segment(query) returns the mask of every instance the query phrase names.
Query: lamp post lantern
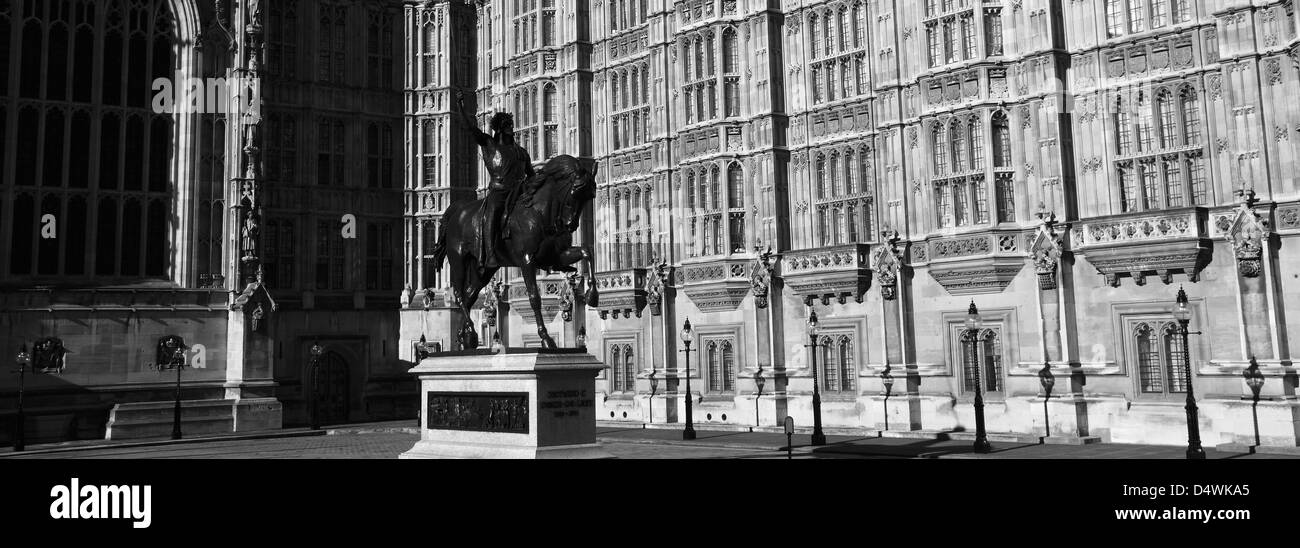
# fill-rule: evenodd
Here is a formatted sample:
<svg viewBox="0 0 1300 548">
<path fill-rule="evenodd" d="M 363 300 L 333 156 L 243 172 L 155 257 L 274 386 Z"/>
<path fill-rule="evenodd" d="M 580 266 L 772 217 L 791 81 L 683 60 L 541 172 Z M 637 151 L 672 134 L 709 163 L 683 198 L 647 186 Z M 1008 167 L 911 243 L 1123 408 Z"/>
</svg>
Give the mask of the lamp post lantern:
<svg viewBox="0 0 1300 548">
<path fill-rule="evenodd" d="M 814 430 L 811 440 L 811 445 L 816 446 L 825 445 L 826 441 L 825 435 L 822 430 L 821 401 L 819 389 L 817 366 L 817 338 L 819 331 L 819 324 L 815 310 L 811 310 L 806 330 L 810 340 L 811 354 L 811 360 L 813 383 L 813 406 Z"/>
<path fill-rule="evenodd" d="M 1179 323 L 1182 348 L 1182 358 L 1187 386 L 1186 408 L 1188 435 L 1188 447 L 1186 451 L 1186 459 L 1197 460 L 1202 460 L 1206 458 L 1199 435 L 1199 429 L 1198 408 L 1195 400 L 1192 371 L 1190 363 L 1189 326 L 1192 314 L 1189 307 L 1187 294 L 1181 285 L 1176 297 L 1176 304 L 1173 314 Z"/>
<path fill-rule="evenodd" d="M 15 433 L 13 449 L 17 453 L 25 450 L 24 410 L 23 405 L 24 394 L 25 374 L 26 370 L 31 362 L 31 357 L 24 342 L 15 358 L 16 364 L 18 365 L 19 383 L 18 400 Z"/>
<path fill-rule="evenodd" d="M 317 340 L 310 348 L 310 353 L 311 395 L 310 400 L 311 430 L 319 430 L 320 426 L 318 403 L 319 379 L 319 369 L 321 357 L 323 353 L 323 348 Z"/>
<path fill-rule="evenodd" d="M 692 440 L 696 439 L 696 433 L 693 427 L 692 402 L 692 395 L 690 383 L 690 365 L 689 358 L 691 350 L 692 338 L 692 329 L 688 318 L 679 334 L 684 346 L 686 373 L 686 393 L 685 398 L 686 424 L 683 434 L 683 440 Z"/>
<path fill-rule="evenodd" d="M 985 427 L 984 404 L 982 394 L 981 365 L 978 358 L 978 335 L 983 323 L 976 305 L 972 299 L 965 322 L 967 342 L 970 346 L 970 357 L 969 361 L 974 373 L 975 388 L 974 405 L 976 428 L 976 438 L 973 448 L 976 453 L 989 453 L 992 449 L 988 440 Z"/>
<path fill-rule="evenodd" d="M 761 365 L 754 374 L 754 380 L 756 388 L 755 401 L 755 427 L 760 426 L 759 411 L 759 404 L 765 383 L 765 382 Z"/>
</svg>

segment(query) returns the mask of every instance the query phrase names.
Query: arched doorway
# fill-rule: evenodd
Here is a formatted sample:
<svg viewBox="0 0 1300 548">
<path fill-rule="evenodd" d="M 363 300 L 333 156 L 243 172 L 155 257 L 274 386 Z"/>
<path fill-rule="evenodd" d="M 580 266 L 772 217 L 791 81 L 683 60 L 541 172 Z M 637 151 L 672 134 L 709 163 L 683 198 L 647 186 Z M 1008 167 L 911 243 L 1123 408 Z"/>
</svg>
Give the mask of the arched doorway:
<svg viewBox="0 0 1300 548">
<path fill-rule="evenodd" d="M 328 350 L 322 357 L 319 372 L 320 377 L 317 385 L 318 409 L 321 424 L 338 424 L 347 422 L 349 418 L 349 370 L 347 362 L 340 354 Z"/>
</svg>

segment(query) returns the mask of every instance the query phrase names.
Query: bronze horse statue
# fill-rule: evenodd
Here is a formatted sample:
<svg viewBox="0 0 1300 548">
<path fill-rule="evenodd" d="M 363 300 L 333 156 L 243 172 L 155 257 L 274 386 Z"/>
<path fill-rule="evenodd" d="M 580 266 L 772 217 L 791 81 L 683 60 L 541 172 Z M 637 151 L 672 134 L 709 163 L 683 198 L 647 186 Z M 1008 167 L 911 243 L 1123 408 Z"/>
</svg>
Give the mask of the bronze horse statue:
<svg viewBox="0 0 1300 548">
<path fill-rule="evenodd" d="M 445 257 L 450 268 L 450 286 L 459 307 L 464 315 L 465 323 L 459 333 L 462 349 L 475 349 L 478 345 L 477 336 L 469 314 L 482 290 L 500 267 L 520 267 L 541 340 L 550 348 L 557 348 L 546 328 L 541 311 L 541 297 L 536 279 L 538 270 L 576 272 L 574 264 L 585 260 L 588 277 L 595 272 L 592 252 L 588 248 L 572 245 L 572 234 L 578 229 L 584 209 L 595 196 L 597 165 L 588 171 L 578 159 L 568 155 L 560 155 L 553 158 L 531 178 L 520 182 L 510 198 L 511 206 L 502 226 L 505 237 L 495 246 L 497 267 L 481 268 L 480 224 L 489 221 L 480 215 L 483 199 L 453 203 L 445 210 L 434 250 L 434 267 L 440 270 Z M 594 283 L 587 283 L 584 298 L 588 305 L 597 306 L 598 298 Z"/>
</svg>

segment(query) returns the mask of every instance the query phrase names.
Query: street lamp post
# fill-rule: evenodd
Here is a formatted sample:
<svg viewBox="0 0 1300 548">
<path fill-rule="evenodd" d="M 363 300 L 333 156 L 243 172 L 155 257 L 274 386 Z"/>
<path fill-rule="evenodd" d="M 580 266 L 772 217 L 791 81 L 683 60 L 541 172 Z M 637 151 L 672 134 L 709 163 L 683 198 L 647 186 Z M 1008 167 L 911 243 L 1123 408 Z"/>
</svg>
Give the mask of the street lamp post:
<svg viewBox="0 0 1300 548">
<path fill-rule="evenodd" d="M 969 362 L 973 369 L 975 385 L 974 407 L 976 426 L 976 438 L 973 447 L 975 453 L 989 453 L 992 449 L 987 437 L 985 426 L 984 407 L 981 382 L 981 365 L 978 358 L 978 336 L 979 330 L 982 326 L 982 320 L 973 299 L 968 310 L 968 314 L 965 322 L 967 342 L 970 346 L 970 358 Z"/>
<path fill-rule="evenodd" d="M 314 342 L 310 350 L 311 356 L 310 361 L 311 387 L 310 407 L 311 417 L 311 430 L 319 430 L 320 426 L 318 403 L 319 379 L 319 367 L 323 349 L 319 342 Z"/>
<path fill-rule="evenodd" d="M 19 375 L 19 385 L 15 434 L 13 449 L 17 453 L 25 450 L 24 408 L 23 407 L 25 378 L 26 370 L 31 362 L 30 354 L 27 351 L 25 342 L 21 348 L 15 359 L 19 368 L 17 372 Z"/>
<path fill-rule="evenodd" d="M 175 440 L 182 439 L 181 424 L 181 374 L 184 364 L 184 349 L 178 347 L 173 354 L 172 363 L 176 371 L 175 398 L 174 408 L 173 427 L 171 438 Z"/>
<path fill-rule="evenodd" d="M 761 365 L 755 373 L 754 378 L 757 391 L 755 395 L 755 427 L 759 427 L 762 423 L 759 419 L 759 404 L 765 383 Z"/>
<path fill-rule="evenodd" d="M 884 388 L 885 392 L 883 408 L 885 423 L 885 430 L 889 431 L 888 404 L 888 400 L 891 396 L 894 379 L 891 373 L 888 364 L 881 374 L 882 384 Z M 879 434 L 883 437 L 883 433 Z"/>
<path fill-rule="evenodd" d="M 1257 447 L 1261 445 L 1258 419 L 1257 408 L 1260 398 L 1261 391 L 1265 382 L 1265 378 L 1255 357 L 1253 355 L 1250 359 L 1250 366 L 1242 372 L 1248 386 L 1252 393 L 1252 415 L 1254 431 L 1255 443 L 1250 449 L 1250 453 L 1255 453 Z"/>
<path fill-rule="evenodd" d="M 181 414 L 182 410 L 181 401 L 181 371 L 185 366 L 185 351 L 189 348 L 181 337 L 174 335 L 166 335 L 159 340 L 155 357 L 155 366 L 160 372 L 172 369 L 176 371 L 174 395 L 173 426 L 170 439 L 177 440 L 182 439 L 181 422 Z"/>
<path fill-rule="evenodd" d="M 1184 372 L 1187 385 L 1187 393 L 1185 406 L 1187 418 L 1188 438 L 1187 459 L 1194 460 L 1204 460 L 1206 456 L 1201 444 L 1199 429 L 1198 409 L 1195 399 L 1192 372 L 1190 361 L 1189 332 L 1189 324 L 1192 315 L 1188 305 L 1188 297 L 1181 286 L 1176 297 L 1176 306 L 1173 313 L 1180 326 Z"/>
<path fill-rule="evenodd" d="M 686 424 L 683 434 L 683 440 L 692 440 L 696 439 L 696 433 L 693 427 L 692 402 L 692 395 L 690 383 L 690 369 L 689 358 L 691 350 L 692 338 L 692 329 L 688 318 L 679 334 L 684 346 L 686 373 L 686 393 L 685 397 L 686 409 Z"/>
<path fill-rule="evenodd" d="M 814 310 L 812 310 L 808 319 L 807 332 L 810 340 L 811 354 L 811 360 L 813 383 L 813 400 L 814 430 L 811 440 L 811 445 L 816 446 L 826 445 L 826 437 L 822 430 L 821 401 L 819 389 L 817 366 L 817 337 L 819 330 L 818 319 Z"/>
</svg>

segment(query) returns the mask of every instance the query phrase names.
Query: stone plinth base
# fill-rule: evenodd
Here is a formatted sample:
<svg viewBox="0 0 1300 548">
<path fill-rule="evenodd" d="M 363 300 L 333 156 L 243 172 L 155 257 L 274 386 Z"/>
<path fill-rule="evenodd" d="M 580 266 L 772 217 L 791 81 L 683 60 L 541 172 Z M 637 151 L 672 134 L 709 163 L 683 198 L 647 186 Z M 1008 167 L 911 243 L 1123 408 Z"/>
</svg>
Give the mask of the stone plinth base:
<svg viewBox="0 0 1300 548">
<path fill-rule="evenodd" d="M 595 377 L 606 366 L 594 357 L 581 350 L 510 349 L 502 353 L 475 351 L 438 354 L 424 360 L 410 372 L 419 377 L 421 385 L 421 440 L 398 458 L 490 458 L 495 459 L 610 458 L 595 440 Z"/>
</svg>

